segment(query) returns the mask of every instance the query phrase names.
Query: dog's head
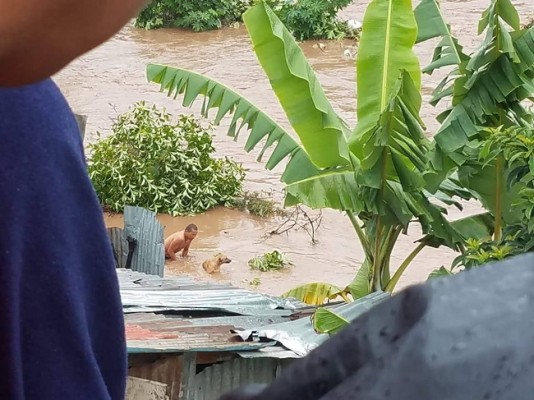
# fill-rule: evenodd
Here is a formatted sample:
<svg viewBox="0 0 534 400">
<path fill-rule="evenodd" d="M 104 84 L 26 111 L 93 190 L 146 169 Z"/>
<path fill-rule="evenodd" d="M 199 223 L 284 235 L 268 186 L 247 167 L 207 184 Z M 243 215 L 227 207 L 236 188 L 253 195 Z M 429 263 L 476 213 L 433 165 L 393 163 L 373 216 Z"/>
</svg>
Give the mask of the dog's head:
<svg viewBox="0 0 534 400">
<path fill-rule="evenodd" d="M 218 253 L 215 257 L 219 265 L 221 265 L 227 263 L 231 263 L 231 259 L 230 259 L 225 255 L 221 253 Z"/>
</svg>

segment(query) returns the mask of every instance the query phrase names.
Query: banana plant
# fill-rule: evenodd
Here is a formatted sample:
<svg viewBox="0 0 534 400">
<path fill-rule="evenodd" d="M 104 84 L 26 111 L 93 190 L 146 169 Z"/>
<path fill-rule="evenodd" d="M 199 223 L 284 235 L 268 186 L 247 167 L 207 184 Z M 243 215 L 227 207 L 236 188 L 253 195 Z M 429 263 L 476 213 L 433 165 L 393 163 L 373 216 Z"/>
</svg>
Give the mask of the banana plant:
<svg viewBox="0 0 534 400">
<path fill-rule="evenodd" d="M 446 220 L 444 204 L 457 204 L 452 196 L 463 196 L 462 190 L 455 185 L 456 180 L 446 178 L 430 189 L 427 176 L 430 161 L 428 156 L 435 146 L 423 135 L 424 125 L 419 116 L 421 104 L 421 68 L 413 50 L 418 32 L 411 0 L 373 0 L 366 9 L 357 59 L 358 125 L 352 129 L 335 112 L 298 44 L 271 9 L 263 1 L 251 7 L 243 16 L 256 55 L 298 139 L 293 139 L 292 135 L 246 99 L 220 83 L 191 71 L 151 63 L 147 69 L 148 80 L 157 84 L 170 96 L 183 96 L 183 105 L 190 107 L 199 96 L 204 98 L 201 113 L 208 118 L 210 109 L 217 109 L 214 123 L 219 123 L 225 115 L 233 114 L 228 134 L 236 139 L 245 130 L 249 131 L 244 150 L 250 151 L 262 144 L 259 160 L 271 149 L 265 166 L 270 169 L 285 161 L 285 169 L 281 178 L 286 186 L 285 205 L 303 204 L 315 208 L 330 208 L 347 213 L 366 256 L 353 281 L 341 290 L 326 283 L 314 283 L 314 288 L 301 288 L 302 297 L 324 300 L 337 296 L 356 299 L 375 291 L 393 291 L 401 275 L 418 253 L 427 245 L 445 245 L 458 250 L 465 237 Z M 420 223 L 425 236 L 393 274 L 391 266 L 391 255 L 399 237 L 414 222 Z M 310 296 L 310 291 L 321 292 L 320 296 Z"/>
<path fill-rule="evenodd" d="M 469 56 L 463 54 L 461 46 L 451 33 L 441 14 L 437 0 L 422 0 L 415 11 L 420 29 L 419 42 L 436 37 L 442 38 L 436 50 L 431 64 L 424 71 L 430 73 L 441 67 L 454 66 L 434 91 L 432 102 L 434 106 L 446 97 L 452 100 L 450 107 L 437 118 L 443 123 L 435 136 L 436 145 L 431 156 L 431 163 L 437 172 L 426 175 L 430 190 L 440 184 L 445 176 L 453 172 L 473 197 L 480 201 L 493 217 L 494 240 L 498 242 L 505 227 L 517 223 L 521 218 L 520 212 L 512 206 L 522 188 L 520 182 L 508 187 L 509 175 L 502 154 L 498 154 L 488 160 L 481 151 L 490 140 L 491 135 L 513 126 L 526 127 L 532 122 L 532 115 L 522 103 L 534 93 L 534 28 L 522 29 L 517 11 L 510 0 L 491 0 L 489 6 L 483 13 L 478 28 L 478 34 L 486 34 L 484 39 L 476 52 Z"/>
</svg>

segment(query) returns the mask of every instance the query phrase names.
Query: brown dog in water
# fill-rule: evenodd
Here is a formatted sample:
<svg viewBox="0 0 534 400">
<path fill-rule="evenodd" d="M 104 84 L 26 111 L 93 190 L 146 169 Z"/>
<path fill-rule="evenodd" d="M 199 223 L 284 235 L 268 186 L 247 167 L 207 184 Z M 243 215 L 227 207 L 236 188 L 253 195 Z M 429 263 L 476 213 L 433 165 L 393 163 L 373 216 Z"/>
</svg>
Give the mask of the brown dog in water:
<svg viewBox="0 0 534 400">
<path fill-rule="evenodd" d="M 203 268 L 207 273 L 212 274 L 216 272 L 220 272 L 220 268 L 222 264 L 229 263 L 231 262 L 231 259 L 230 259 L 223 254 L 222 253 L 218 253 L 213 257 L 203 262 L 202 265 Z"/>
</svg>

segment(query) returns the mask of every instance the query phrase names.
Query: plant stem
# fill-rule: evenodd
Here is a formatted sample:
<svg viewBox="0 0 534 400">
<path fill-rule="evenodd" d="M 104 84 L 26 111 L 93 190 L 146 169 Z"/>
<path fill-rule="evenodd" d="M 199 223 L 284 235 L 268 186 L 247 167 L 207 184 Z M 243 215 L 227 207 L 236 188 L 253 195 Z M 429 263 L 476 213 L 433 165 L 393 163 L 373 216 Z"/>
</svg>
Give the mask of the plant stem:
<svg viewBox="0 0 534 400">
<path fill-rule="evenodd" d="M 374 248 L 373 263 L 372 267 L 373 273 L 372 271 L 373 277 L 373 287 L 375 291 L 381 291 L 381 267 L 380 246 L 382 230 L 383 226 L 382 225 L 380 216 L 378 216 L 377 221 L 375 235 L 376 233 Z"/>
<path fill-rule="evenodd" d="M 409 265 L 425 246 L 425 244 L 421 243 L 406 257 L 406 258 L 403 262 L 399 267 L 391 279 L 384 290 L 391 293 L 394 289 L 400 278 Z"/>
<path fill-rule="evenodd" d="M 495 220 L 494 237 L 494 241 L 498 242 L 501 240 L 502 230 L 502 200 L 503 192 L 502 194 L 503 187 L 502 176 L 504 165 L 503 155 L 499 155 L 496 160 L 496 188 L 495 211 Z"/>
<path fill-rule="evenodd" d="M 360 223 L 355 215 L 350 211 L 346 211 L 347 215 L 353 226 L 357 234 L 364 251 L 367 257 L 369 257 L 371 253 L 370 251 L 369 244 L 368 240 L 365 233 L 362 228 L 361 229 Z"/>
<path fill-rule="evenodd" d="M 391 226 L 389 230 L 385 243 L 382 247 L 381 256 L 383 266 L 382 273 L 382 283 L 387 283 L 390 279 L 390 262 L 391 254 L 398 238 L 402 230 L 402 226 Z"/>
</svg>

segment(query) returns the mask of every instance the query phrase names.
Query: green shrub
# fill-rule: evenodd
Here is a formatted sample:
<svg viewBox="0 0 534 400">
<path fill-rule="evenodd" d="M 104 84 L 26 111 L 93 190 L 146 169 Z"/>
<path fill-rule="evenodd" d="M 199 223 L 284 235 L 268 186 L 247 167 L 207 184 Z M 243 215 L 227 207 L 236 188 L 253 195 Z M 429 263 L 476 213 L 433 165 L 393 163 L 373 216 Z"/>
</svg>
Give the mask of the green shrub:
<svg viewBox="0 0 534 400">
<path fill-rule="evenodd" d="M 353 36 L 358 32 L 348 29 L 347 23 L 338 19 L 337 15 L 339 11 L 351 3 L 352 0 L 267 0 L 267 2 L 276 13 L 280 19 L 297 40 L 320 39 L 337 39 L 349 36 Z"/>
<path fill-rule="evenodd" d="M 277 250 L 273 250 L 272 252 L 267 252 L 260 256 L 255 257 L 249 260 L 248 263 L 249 267 L 252 269 L 258 270 L 262 272 L 277 270 L 281 269 L 292 264 L 286 256 Z"/>
<path fill-rule="evenodd" d="M 152 0 L 140 13 L 135 22 L 136 26 L 147 29 L 154 29 L 164 27 L 168 27 L 192 29 L 195 31 L 202 31 L 220 28 L 224 26 L 240 20 L 242 14 L 250 4 L 250 0 Z"/>
<path fill-rule="evenodd" d="M 468 238 L 464 244 L 462 254 L 455 258 L 449 270 L 442 266 L 439 270 L 434 271 L 430 276 L 434 277 L 451 274 L 456 271 L 468 270 L 495 261 L 499 261 L 512 256 L 534 251 L 534 130 L 530 127 L 500 127 L 498 128 L 487 128 L 480 131 L 481 140 L 477 146 L 473 146 L 470 160 L 475 171 L 487 165 L 497 158 L 502 158 L 503 166 L 506 172 L 506 190 L 510 192 L 516 192 L 514 196 L 512 222 L 505 224 L 502 230 L 502 234 L 500 238 L 489 237 L 482 239 Z"/>
<path fill-rule="evenodd" d="M 184 1 L 172 0 L 152 0 L 141 12 L 136 20 L 136 26 L 147 29 L 152 29 L 168 27 L 192 29 L 196 31 L 202 31 L 220 28 L 241 20 L 241 15 L 255 0 L 188 0 Z M 358 36 L 358 31 L 349 29 L 347 23 L 337 18 L 338 11 L 350 4 L 352 0 L 266 0 L 278 16 L 298 40 L 317 39 L 337 39 L 345 37 L 354 37 Z"/>
<path fill-rule="evenodd" d="M 233 199 L 242 192 L 242 184 L 245 175 L 243 167 L 231 160 L 211 158 L 215 150 L 212 143 L 211 128 L 204 128 L 197 119 L 190 116 L 180 116 L 177 123 L 172 122 L 171 115 L 166 112 L 139 102 L 128 112 L 120 116 L 113 126 L 113 135 L 90 145 L 89 173 L 102 205 L 113 211 L 121 212 L 126 204 L 140 206 L 156 212 L 164 212 L 174 215 L 181 215 L 199 213 L 217 205 L 232 205 Z"/>
</svg>

